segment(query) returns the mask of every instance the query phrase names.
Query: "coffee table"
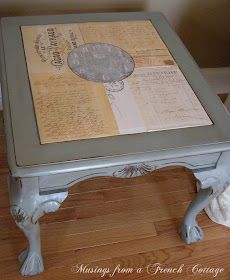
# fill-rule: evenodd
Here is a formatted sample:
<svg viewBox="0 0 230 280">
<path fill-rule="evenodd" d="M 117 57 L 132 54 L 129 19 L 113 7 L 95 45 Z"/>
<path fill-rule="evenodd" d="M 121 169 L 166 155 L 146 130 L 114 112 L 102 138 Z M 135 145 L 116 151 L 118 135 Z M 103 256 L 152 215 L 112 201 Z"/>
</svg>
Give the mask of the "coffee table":
<svg viewBox="0 0 230 280">
<path fill-rule="evenodd" d="M 19 256 L 22 275 L 36 275 L 44 270 L 40 244 L 40 237 L 39 218 L 46 213 L 56 211 L 67 196 L 69 188 L 77 182 L 96 176 L 111 176 L 121 178 L 140 176 L 166 166 L 183 166 L 192 170 L 200 186 L 200 190 L 186 211 L 180 230 L 181 238 L 188 244 L 203 239 L 203 233 L 196 221 L 197 214 L 209 204 L 211 200 L 223 192 L 230 182 L 230 119 L 220 100 L 210 89 L 200 72 L 198 67 L 180 40 L 160 13 L 116 13 L 40 16 L 16 17 L 3 18 L 1 22 L 1 77 L 4 111 L 4 121 L 7 140 L 8 160 L 10 169 L 9 188 L 11 211 L 16 223 L 24 233 L 30 245 Z M 95 22 L 138 21 L 148 20 L 155 28 L 166 45 L 171 55 L 193 90 L 213 124 L 199 126 L 170 129 L 100 137 L 93 137 L 75 140 L 49 141 L 42 143 L 40 129 L 34 108 L 36 102 L 32 96 L 21 30 L 21 26 L 27 26 Z M 50 30 L 50 41 L 56 38 Z M 115 82 L 113 89 L 123 85 Z M 58 56 L 54 62 L 58 65 Z"/>
</svg>

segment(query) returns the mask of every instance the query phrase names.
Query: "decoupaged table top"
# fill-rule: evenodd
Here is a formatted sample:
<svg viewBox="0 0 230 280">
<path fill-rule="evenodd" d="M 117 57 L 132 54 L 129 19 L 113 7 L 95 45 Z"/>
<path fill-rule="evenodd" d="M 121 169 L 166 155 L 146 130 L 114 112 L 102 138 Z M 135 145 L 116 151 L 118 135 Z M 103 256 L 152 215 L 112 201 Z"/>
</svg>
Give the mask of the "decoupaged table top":
<svg viewBox="0 0 230 280">
<path fill-rule="evenodd" d="M 169 51 L 152 24 L 150 20 L 133 20 L 131 21 L 101 22 L 71 23 L 67 24 L 21 26 L 28 71 L 35 109 L 41 144 L 109 136 L 138 133 L 178 128 L 211 125 L 212 123 Z"/>
<path fill-rule="evenodd" d="M 160 13 L 106 13 L 104 14 L 94 14 L 18 17 L 4 18 L 1 23 L 1 79 L 4 102 L 4 109 L 10 166 L 14 174 L 28 174 L 53 171 L 74 170 L 91 166 L 101 166 L 142 161 L 149 159 L 162 158 L 219 151 L 229 149 L 230 131 L 229 116 L 218 98 L 211 90 L 201 75 L 199 70 L 180 40 Z"/>
<path fill-rule="evenodd" d="M 22 26 L 21 28 L 33 98 L 41 143 L 49 143 L 116 135 L 146 132 L 157 130 L 206 125 L 212 124 L 208 116 L 165 45 L 149 20 L 129 21 L 101 22 L 72 23 L 68 24 Z"/>
</svg>

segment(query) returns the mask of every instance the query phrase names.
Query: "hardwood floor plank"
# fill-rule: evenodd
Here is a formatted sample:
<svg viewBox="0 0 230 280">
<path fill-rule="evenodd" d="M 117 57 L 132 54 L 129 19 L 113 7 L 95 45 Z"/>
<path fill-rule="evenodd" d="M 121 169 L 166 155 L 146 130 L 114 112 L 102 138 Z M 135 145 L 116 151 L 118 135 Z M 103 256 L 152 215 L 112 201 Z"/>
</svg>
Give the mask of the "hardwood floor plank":
<svg viewBox="0 0 230 280">
<path fill-rule="evenodd" d="M 109 259 L 104 261 L 94 262 L 89 264 L 90 267 L 104 267 L 109 268 L 112 273 L 116 266 L 120 264 L 120 267 L 131 267 L 136 268 L 140 267 L 144 268 L 141 276 L 136 274 L 136 273 L 129 276 L 125 275 L 125 279 L 141 279 L 178 279 L 176 278 L 162 278 L 158 275 L 154 277 L 148 274 L 145 268 L 150 264 L 159 263 L 163 266 L 178 267 L 182 264 L 185 264 L 184 273 L 188 268 L 191 273 L 190 267 L 198 263 L 199 264 L 215 267 L 223 267 L 225 270 L 225 274 L 221 275 L 224 277 L 229 276 L 229 262 L 228 260 L 230 256 L 229 239 L 224 238 L 215 240 L 215 246 L 210 246 L 210 241 L 204 241 L 190 246 L 186 245 L 171 248 L 167 248 L 163 250 L 152 251 L 141 254 L 131 255 L 125 257 Z M 46 267 L 46 272 L 42 275 L 43 279 L 50 279 L 48 277 L 59 279 L 60 275 L 66 276 L 65 279 L 73 279 L 72 274 L 79 279 L 101 279 L 100 275 L 95 273 L 92 275 L 86 274 L 71 273 L 71 268 L 77 264 L 72 250 L 67 252 L 62 252 L 45 255 Z M 11 272 L 10 267 L 18 264 L 10 260 L 10 264 L 5 262 L 5 266 L 0 267 L 3 275 L 7 274 L 11 276 L 15 275 L 16 271 Z M 117 275 L 111 278 L 114 279 L 120 279 L 121 275 Z M 180 277 L 187 277 L 186 273 L 177 276 Z M 220 252 L 223 257 L 220 261 L 218 256 Z M 204 278 L 207 279 L 213 279 L 213 275 L 212 278 Z M 230 278 L 222 278 L 228 280 Z M 185 278 L 177 278 L 180 279 L 187 279 Z M 225 245 L 227 241 L 228 246 Z M 217 279 L 222 279 L 218 277 Z"/>
<path fill-rule="evenodd" d="M 229 248 L 230 244 L 229 237 L 212 240 L 215 242 L 215 246 L 210 246 L 210 240 L 204 241 L 199 243 L 191 245 L 192 246 L 183 244 L 173 247 L 145 252 L 132 255 L 93 262 L 91 262 L 92 266 L 102 265 L 105 266 L 112 267 L 113 265 L 122 264 L 123 266 L 127 266 L 131 263 L 134 267 L 142 266 L 146 266 L 150 263 L 158 262 L 172 264 L 172 263 L 181 262 L 185 261 L 186 259 L 197 258 L 204 258 L 204 260 L 210 256 L 217 256 L 219 253 L 224 254 L 230 252 Z M 46 264 L 48 268 L 66 266 L 70 265 L 76 261 L 75 256 L 76 255 L 74 251 L 63 251 L 65 252 L 48 253 L 44 255 L 47 260 Z M 62 257 L 62 253 L 65 255 Z"/>
<path fill-rule="evenodd" d="M 60 223 L 56 223 L 44 224 L 42 226 L 45 231 L 46 226 L 51 231 L 58 233 L 60 231 L 64 231 L 69 234 L 76 233 L 80 233 L 112 228 L 121 226 L 122 225 L 129 225 L 146 222 L 153 222 L 160 221 L 173 218 L 178 218 L 183 216 L 184 212 L 188 205 L 188 202 L 184 203 L 181 203 L 170 205 L 166 208 L 159 208 L 151 210 L 135 211 L 131 209 L 130 211 L 116 213 L 112 214 L 102 215 L 90 218 L 86 218 L 73 220 L 68 220 L 64 222 Z M 60 216 L 62 211 L 60 210 Z"/>
<path fill-rule="evenodd" d="M 115 201 L 103 202 L 99 203 L 96 201 L 95 203 L 89 202 L 75 201 L 70 204 L 72 206 L 77 205 L 75 206 L 76 212 L 76 218 L 88 218 L 108 214 L 130 211 L 132 210 L 137 211 L 145 209 L 147 210 L 159 208 L 161 206 L 166 206 L 175 204 L 179 203 L 190 202 L 194 196 L 194 194 L 189 193 L 186 191 L 178 191 L 174 192 L 157 194 L 145 197 L 136 197 Z M 66 205 L 69 205 L 69 204 L 66 201 Z"/>
<path fill-rule="evenodd" d="M 110 201 L 123 199 L 130 198 L 130 196 L 146 196 L 155 194 L 160 192 L 160 193 L 184 190 L 194 193 L 195 191 L 194 182 L 195 184 L 195 179 L 191 171 L 184 168 L 175 168 L 175 167 L 168 170 L 168 168 L 164 168 L 160 170 L 155 171 L 142 177 L 133 178 L 129 179 L 123 179 L 107 177 L 102 177 L 91 179 L 81 182 L 77 184 L 71 188 L 70 195 L 78 194 L 78 200 L 91 200 L 95 193 L 95 191 L 99 193 L 95 195 L 95 200 L 97 197 L 103 201 Z"/>
<path fill-rule="evenodd" d="M 126 241 L 136 240 L 152 236 L 156 236 L 156 232 L 155 227 L 153 223 L 142 223 L 140 224 L 125 226 L 117 228 L 113 228 L 106 230 L 100 230 L 92 232 L 88 232 L 80 234 L 63 235 L 59 235 L 54 239 L 49 239 L 49 233 L 43 231 L 42 240 L 42 246 L 46 252 L 55 252 L 65 250 L 77 249 L 99 246 L 107 244 L 111 244 L 118 243 Z"/>
<path fill-rule="evenodd" d="M 1 137 L 3 135 L 5 135 L 4 130 L 4 123 L 3 116 L 3 112 L 4 111 L 0 110 L 0 133 Z"/>
<path fill-rule="evenodd" d="M 155 225 L 158 236 L 159 235 L 165 232 L 167 232 L 178 229 L 181 223 L 182 219 L 169 219 L 167 220 L 159 221 L 155 222 Z M 197 221 L 200 226 L 204 229 L 207 227 L 216 226 L 216 222 L 215 224 L 212 220 L 210 220 L 203 210 L 197 217 Z"/>
<path fill-rule="evenodd" d="M 78 250 L 78 249 L 110 244 L 127 241 L 141 239 L 146 237 L 155 236 L 156 232 L 155 227 L 153 223 L 141 223 L 139 224 L 129 225 L 127 226 L 117 227 L 105 230 L 100 230 L 88 232 L 71 234 L 66 234 L 64 230 L 62 232 L 58 232 L 42 231 L 41 237 L 42 239 L 42 247 L 44 252 L 55 252 L 74 249 Z M 4 251 L 8 252 L 4 256 L 4 258 L 9 258 L 15 254 L 15 251 L 19 251 L 24 249 L 26 240 L 22 233 L 17 235 L 17 237 L 14 231 L 11 237 L 10 233 L 9 236 L 1 239 L 0 247 L 0 251 Z M 55 239 L 49 238 L 55 236 Z M 23 244 L 24 246 L 20 245 Z"/>
<path fill-rule="evenodd" d="M 6 143 L 6 141 L 5 136 L 1 135 L 0 136 L 0 174 L 5 174 L 9 172 L 7 160 Z"/>
<path fill-rule="evenodd" d="M 114 257 L 119 257 L 146 252 L 152 248 L 152 250 L 156 250 L 168 248 L 175 246 L 182 245 L 183 243 L 180 238 L 177 232 L 167 232 L 158 236 L 138 240 L 134 243 L 130 242 L 124 242 L 111 245 L 107 245 L 96 247 L 81 249 L 76 251 L 77 262 L 90 262 L 108 259 Z M 223 226 L 215 226 L 217 227 L 206 228 L 205 233 L 205 241 L 207 240 L 211 241 L 216 239 L 217 235 L 220 238 L 230 238 L 230 230 Z"/>
</svg>

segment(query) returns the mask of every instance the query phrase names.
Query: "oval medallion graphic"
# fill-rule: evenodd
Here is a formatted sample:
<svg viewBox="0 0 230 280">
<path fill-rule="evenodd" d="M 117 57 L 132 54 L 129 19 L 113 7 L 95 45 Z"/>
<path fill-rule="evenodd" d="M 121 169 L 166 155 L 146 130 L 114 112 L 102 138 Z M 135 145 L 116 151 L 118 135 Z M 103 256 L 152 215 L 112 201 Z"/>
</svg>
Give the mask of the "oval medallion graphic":
<svg viewBox="0 0 230 280">
<path fill-rule="evenodd" d="M 80 77 L 91 81 L 98 82 L 109 83 L 122 80 L 130 75 L 133 71 L 135 66 L 133 58 L 126 52 L 120 48 L 109 44 L 99 43 L 91 43 L 82 45 L 72 50 L 68 55 L 67 61 L 68 65 L 72 71 Z"/>
</svg>

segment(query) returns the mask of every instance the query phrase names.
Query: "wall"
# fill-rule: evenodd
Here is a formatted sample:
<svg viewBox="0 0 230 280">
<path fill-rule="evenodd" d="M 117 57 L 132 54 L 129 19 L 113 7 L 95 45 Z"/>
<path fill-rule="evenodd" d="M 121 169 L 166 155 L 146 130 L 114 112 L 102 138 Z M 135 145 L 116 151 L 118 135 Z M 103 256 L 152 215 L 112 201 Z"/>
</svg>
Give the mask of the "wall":
<svg viewBox="0 0 230 280">
<path fill-rule="evenodd" d="M 0 0 L 0 15 L 23 15 L 61 13 L 88 12 L 117 11 L 150 11 L 155 10 L 163 12 L 171 24 L 175 29 L 195 59 L 201 67 L 215 67 L 230 66 L 230 0 L 142 0 L 144 1 L 136 0 L 35 0 Z"/>
<path fill-rule="evenodd" d="M 174 27 L 193 56 L 200 66 L 207 67 L 230 66 L 230 0 L 174 0 L 170 1 L 166 0 L 148 0 L 148 9 L 153 10 L 159 10 L 163 12 Z"/>
</svg>

